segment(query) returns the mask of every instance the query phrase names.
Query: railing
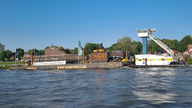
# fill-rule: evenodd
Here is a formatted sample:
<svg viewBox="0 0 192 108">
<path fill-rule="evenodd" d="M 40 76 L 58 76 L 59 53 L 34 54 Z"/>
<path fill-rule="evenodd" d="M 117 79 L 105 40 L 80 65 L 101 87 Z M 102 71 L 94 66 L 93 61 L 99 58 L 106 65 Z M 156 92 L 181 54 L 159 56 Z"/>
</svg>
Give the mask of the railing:
<svg viewBox="0 0 192 108">
<path fill-rule="evenodd" d="M 153 36 L 148 36 L 161 47 L 166 51 L 172 56 L 174 56 L 174 51 L 167 46 L 157 38 L 155 36 L 151 37 Z M 154 37 L 154 38 L 153 39 L 153 37 Z"/>
</svg>

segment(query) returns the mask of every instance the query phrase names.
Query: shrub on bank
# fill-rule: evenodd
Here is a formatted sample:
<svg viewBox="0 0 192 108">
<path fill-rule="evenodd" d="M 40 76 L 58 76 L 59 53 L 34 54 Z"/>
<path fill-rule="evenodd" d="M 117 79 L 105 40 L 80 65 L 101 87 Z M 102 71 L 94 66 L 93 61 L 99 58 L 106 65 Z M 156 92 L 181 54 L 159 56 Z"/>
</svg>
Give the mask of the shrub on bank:
<svg viewBox="0 0 192 108">
<path fill-rule="evenodd" d="M 15 63 L 15 62 L 0 62 L 0 65 L 6 65 L 15 64 Z M 18 64 L 23 64 L 23 62 L 21 61 L 20 61 L 16 62 L 17 65 Z"/>
<path fill-rule="evenodd" d="M 6 66 L 1 66 L 0 69 L 9 69 L 9 66 L 5 65 Z"/>
<path fill-rule="evenodd" d="M 187 62 L 188 64 L 192 64 L 192 62 L 191 58 L 187 58 Z"/>
</svg>

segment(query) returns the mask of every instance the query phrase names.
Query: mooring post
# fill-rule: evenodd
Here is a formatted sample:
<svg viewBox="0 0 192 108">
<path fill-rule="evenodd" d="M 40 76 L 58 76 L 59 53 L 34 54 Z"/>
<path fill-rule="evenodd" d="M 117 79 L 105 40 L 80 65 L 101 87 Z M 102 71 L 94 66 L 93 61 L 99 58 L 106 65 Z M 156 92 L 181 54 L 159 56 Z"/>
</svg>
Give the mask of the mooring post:
<svg viewBox="0 0 192 108">
<path fill-rule="evenodd" d="M 33 65 L 33 52 L 31 52 L 31 65 Z"/>
<path fill-rule="evenodd" d="M 83 64 L 85 64 L 85 48 L 83 46 Z"/>
</svg>

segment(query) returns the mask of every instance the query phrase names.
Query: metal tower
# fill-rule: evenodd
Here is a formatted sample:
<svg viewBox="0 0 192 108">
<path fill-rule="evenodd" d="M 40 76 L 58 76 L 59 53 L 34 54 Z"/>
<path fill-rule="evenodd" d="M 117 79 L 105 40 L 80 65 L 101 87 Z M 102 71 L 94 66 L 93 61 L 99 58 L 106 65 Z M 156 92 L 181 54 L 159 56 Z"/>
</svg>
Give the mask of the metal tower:
<svg viewBox="0 0 192 108">
<path fill-rule="evenodd" d="M 136 29 L 137 33 L 140 38 L 142 38 L 142 44 L 143 42 L 142 49 L 143 49 L 142 52 L 143 54 L 147 54 L 147 38 L 149 38 L 152 34 L 153 31 L 157 31 L 155 29 L 149 30 L 151 29 L 142 29 L 140 30 Z"/>
<path fill-rule="evenodd" d="M 144 29 L 140 30 L 136 29 L 138 36 L 143 39 L 143 54 L 147 54 L 147 38 L 150 38 L 155 42 L 166 51 L 172 56 L 174 56 L 174 51 L 171 49 L 158 39 L 154 37 L 153 39 L 152 34 L 152 32 L 156 32 L 156 29 L 151 29 L 153 30 L 148 29 Z"/>
</svg>

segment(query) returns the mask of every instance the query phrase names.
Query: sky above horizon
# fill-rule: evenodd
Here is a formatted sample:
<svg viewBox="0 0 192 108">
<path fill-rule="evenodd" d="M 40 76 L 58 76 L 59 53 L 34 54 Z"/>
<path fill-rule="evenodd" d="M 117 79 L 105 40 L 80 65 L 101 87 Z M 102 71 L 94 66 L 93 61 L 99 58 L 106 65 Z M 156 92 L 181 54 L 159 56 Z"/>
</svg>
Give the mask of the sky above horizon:
<svg viewBox="0 0 192 108">
<path fill-rule="evenodd" d="M 26 51 L 33 48 L 40 49 L 45 49 L 46 46 L 51 46 L 53 42 L 53 44 L 57 46 L 62 46 L 65 48 L 74 49 L 77 45 L 77 41 L 80 40 L 81 42 L 81 46 L 83 46 L 87 43 L 103 43 L 103 47 L 109 47 L 120 39 L 124 36 L 131 37 L 133 41 L 141 41 L 141 38 L 139 38 L 135 30 L 138 29 L 148 29 L 156 28 L 158 31 L 152 34 L 160 39 L 177 39 L 179 42 L 185 35 L 192 35 L 192 0 L 0 0 L 0 43 L 4 44 L 6 50 L 8 49 L 15 52 L 15 49 L 20 48 L 24 49 Z"/>
</svg>

